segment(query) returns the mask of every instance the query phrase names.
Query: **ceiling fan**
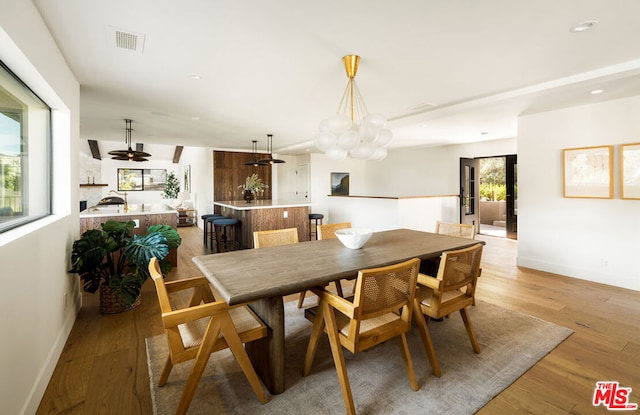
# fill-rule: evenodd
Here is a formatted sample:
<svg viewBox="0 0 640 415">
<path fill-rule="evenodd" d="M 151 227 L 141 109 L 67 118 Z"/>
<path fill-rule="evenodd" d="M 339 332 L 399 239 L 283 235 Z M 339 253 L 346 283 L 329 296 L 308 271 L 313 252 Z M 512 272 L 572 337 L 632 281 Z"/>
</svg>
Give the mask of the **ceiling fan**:
<svg viewBox="0 0 640 415">
<path fill-rule="evenodd" d="M 139 162 L 148 161 L 147 157 L 151 157 L 151 154 L 141 151 L 137 151 L 132 149 L 131 144 L 131 134 L 132 130 L 131 125 L 132 119 L 125 119 L 126 127 L 126 132 L 125 141 L 128 146 L 128 150 L 117 150 L 109 152 L 108 154 L 114 156 L 112 159 L 117 160 L 130 161 L 134 161 Z"/>
</svg>

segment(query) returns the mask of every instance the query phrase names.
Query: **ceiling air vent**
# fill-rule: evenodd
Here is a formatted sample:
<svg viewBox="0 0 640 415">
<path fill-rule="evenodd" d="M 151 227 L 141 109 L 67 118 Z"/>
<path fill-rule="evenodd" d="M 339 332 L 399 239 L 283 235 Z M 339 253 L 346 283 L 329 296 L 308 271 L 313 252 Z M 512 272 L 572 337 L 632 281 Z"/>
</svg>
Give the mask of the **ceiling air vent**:
<svg viewBox="0 0 640 415">
<path fill-rule="evenodd" d="M 133 51 L 138 53 L 142 53 L 144 44 L 145 36 L 141 34 L 129 31 L 126 31 L 112 27 L 109 27 L 110 35 L 110 39 L 114 39 L 116 48 L 123 49 Z"/>
</svg>

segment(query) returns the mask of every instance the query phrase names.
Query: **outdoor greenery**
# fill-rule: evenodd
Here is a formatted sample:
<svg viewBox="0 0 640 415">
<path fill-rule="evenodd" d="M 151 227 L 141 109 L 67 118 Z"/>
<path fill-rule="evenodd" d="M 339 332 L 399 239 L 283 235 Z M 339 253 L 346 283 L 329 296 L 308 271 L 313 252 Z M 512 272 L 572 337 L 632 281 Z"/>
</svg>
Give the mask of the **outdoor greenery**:
<svg viewBox="0 0 640 415">
<path fill-rule="evenodd" d="M 506 178 L 505 157 L 496 157 L 494 158 L 486 158 L 480 160 L 480 197 L 485 200 L 497 201 L 506 200 Z"/>
<path fill-rule="evenodd" d="M 177 199 L 178 195 L 180 191 L 180 184 L 177 178 L 173 172 L 170 172 L 167 177 L 166 185 L 162 197 L 165 199 Z"/>
</svg>

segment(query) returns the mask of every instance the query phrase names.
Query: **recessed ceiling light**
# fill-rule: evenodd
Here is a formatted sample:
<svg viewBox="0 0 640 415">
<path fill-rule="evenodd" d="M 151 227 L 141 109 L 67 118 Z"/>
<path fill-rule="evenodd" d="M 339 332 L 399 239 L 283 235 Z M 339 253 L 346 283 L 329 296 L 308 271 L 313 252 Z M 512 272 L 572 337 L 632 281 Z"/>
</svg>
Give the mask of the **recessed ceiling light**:
<svg viewBox="0 0 640 415">
<path fill-rule="evenodd" d="M 576 33 L 585 31 L 590 29 L 594 27 L 598 22 L 595 20 L 589 20 L 591 21 L 586 21 L 579 24 L 575 25 L 570 28 L 570 31 Z"/>
<path fill-rule="evenodd" d="M 195 80 L 199 80 L 203 78 L 199 75 L 194 74 L 189 76 L 191 78 L 189 79 Z"/>
<path fill-rule="evenodd" d="M 603 92 L 605 92 L 601 89 L 598 89 L 590 91 L 590 94 L 594 95 L 599 94 Z"/>
</svg>

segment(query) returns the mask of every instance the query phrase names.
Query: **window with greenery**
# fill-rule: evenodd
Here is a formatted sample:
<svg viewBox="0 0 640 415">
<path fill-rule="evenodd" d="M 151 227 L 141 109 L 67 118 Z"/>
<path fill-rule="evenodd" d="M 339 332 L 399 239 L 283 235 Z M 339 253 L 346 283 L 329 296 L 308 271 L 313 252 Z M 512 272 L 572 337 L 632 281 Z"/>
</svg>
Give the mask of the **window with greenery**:
<svg viewBox="0 0 640 415">
<path fill-rule="evenodd" d="M 13 74 L 4 64 L 0 61 L 0 233 L 50 214 L 51 210 L 51 172 L 50 168 L 51 138 L 51 109 Z"/>
<path fill-rule="evenodd" d="M 118 168 L 118 191 L 164 191 L 167 181 L 167 174 L 166 169 L 140 169 Z"/>
</svg>

